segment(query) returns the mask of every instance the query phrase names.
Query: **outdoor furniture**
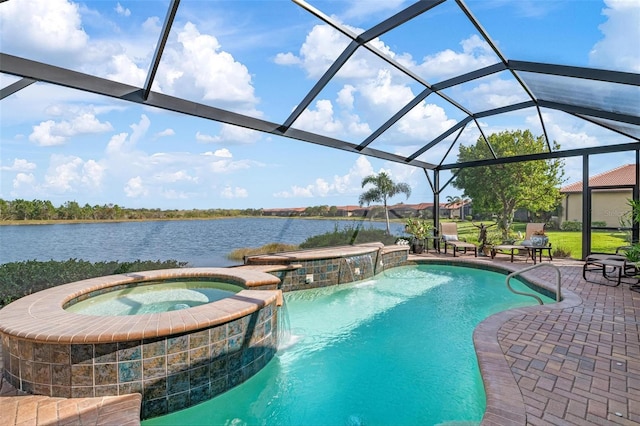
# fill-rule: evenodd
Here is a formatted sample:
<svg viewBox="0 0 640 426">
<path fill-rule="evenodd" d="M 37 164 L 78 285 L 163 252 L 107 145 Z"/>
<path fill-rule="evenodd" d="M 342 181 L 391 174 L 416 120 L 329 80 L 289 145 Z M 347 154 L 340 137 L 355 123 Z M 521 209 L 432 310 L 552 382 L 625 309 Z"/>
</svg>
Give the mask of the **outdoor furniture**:
<svg viewBox="0 0 640 426">
<path fill-rule="evenodd" d="M 528 251 L 528 257 L 531 257 L 533 260 L 533 264 L 537 264 L 537 257 L 541 263 L 542 261 L 542 257 L 544 252 L 546 251 L 549 261 L 553 260 L 551 252 L 551 244 L 543 246 L 528 245 L 524 246 Z M 512 257 L 513 260 L 513 254 Z"/>
<path fill-rule="evenodd" d="M 447 248 L 451 246 L 453 255 L 455 258 L 457 252 L 462 252 L 466 254 L 468 250 L 473 250 L 475 258 L 477 255 L 477 245 L 459 239 L 456 222 L 447 222 L 445 223 L 440 223 L 440 242 L 444 247 L 444 254 L 447 254 Z"/>
<path fill-rule="evenodd" d="M 626 257 L 619 253 L 628 247 L 618 247 L 615 254 L 599 253 L 588 255 L 583 266 L 583 280 L 602 285 L 609 285 L 601 282 L 587 279 L 587 272 L 592 272 L 601 273 L 604 278 L 608 281 L 615 282 L 615 286 L 619 286 L 625 277 L 633 277 L 639 273 L 638 269 L 635 264 L 628 262 Z M 631 286 L 638 287 L 637 283 Z M 632 290 L 637 291 L 635 288 Z"/>
<path fill-rule="evenodd" d="M 513 263 L 515 251 L 519 252 L 526 251 L 527 260 L 529 256 L 533 257 L 534 263 L 536 262 L 535 256 L 538 255 L 541 262 L 543 251 L 547 251 L 550 260 L 552 260 L 551 255 L 551 245 L 549 244 L 541 246 L 533 245 L 532 242 L 532 238 L 535 232 L 544 231 L 545 223 L 527 223 L 525 231 L 525 239 L 517 244 L 502 244 L 491 246 L 491 259 L 495 258 L 496 254 L 510 254 L 510 261 Z"/>
</svg>

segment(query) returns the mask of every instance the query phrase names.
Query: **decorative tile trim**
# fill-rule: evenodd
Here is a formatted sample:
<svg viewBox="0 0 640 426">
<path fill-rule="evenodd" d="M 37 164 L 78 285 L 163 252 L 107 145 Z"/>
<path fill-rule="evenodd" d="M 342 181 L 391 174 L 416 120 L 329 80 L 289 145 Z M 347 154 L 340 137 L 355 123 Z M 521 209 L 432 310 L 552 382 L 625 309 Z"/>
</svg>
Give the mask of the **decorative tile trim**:
<svg viewBox="0 0 640 426">
<path fill-rule="evenodd" d="M 142 416 L 146 418 L 167 414 L 172 410 L 181 409 L 215 396 L 246 380 L 256 373 L 272 359 L 277 350 L 278 312 L 275 299 L 268 305 L 226 323 L 190 332 L 135 341 L 82 344 L 33 342 L 2 334 L 2 347 L 5 380 L 21 391 L 54 397 L 94 397 L 138 392 L 142 394 Z"/>
</svg>

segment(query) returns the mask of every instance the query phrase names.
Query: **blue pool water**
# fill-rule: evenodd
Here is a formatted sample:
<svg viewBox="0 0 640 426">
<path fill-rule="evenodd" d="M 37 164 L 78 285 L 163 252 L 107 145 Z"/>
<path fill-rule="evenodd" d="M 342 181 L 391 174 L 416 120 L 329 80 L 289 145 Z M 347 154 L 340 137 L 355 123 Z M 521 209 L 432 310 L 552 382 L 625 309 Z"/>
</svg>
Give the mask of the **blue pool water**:
<svg viewBox="0 0 640 426">
<path fill-rule="evenodd" d="M 485 411 L 485 396 L 472 342 L 472 333 L 477 324 L 490 315 L 506 309 L 536 304 L 534 299 L 510 293 L 506 288 L 504 274 L 470 268 L 428 265 L 393 268 L 369 281 L 285 294 L 285 304 L 290 330 L 276 356 L 265 368 L 245 383 L 205 403 L 165 416 L 143 421 L 144 425 L 404 425 L 477 424 Z M 513 282 L 515 288 L 525 290 L 523 283 Z M 553 303 L 551 299 L 543 296 L 544 303 Z"/>
</svg>

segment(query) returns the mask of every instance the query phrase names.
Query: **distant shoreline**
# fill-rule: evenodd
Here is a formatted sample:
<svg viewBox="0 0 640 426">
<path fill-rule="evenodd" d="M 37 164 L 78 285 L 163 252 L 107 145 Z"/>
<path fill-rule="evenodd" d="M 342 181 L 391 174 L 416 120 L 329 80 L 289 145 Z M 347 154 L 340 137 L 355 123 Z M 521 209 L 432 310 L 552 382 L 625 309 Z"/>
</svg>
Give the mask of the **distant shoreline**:
<svg viewBox="0 0 640 426">
<path fill-rule="evenodd" d="M 252 218 L 275 219 L 315 220 L 335 220 L 361 222 L 384 222 L 383 218 L 379 219 L 375 219 L 348 217 L 331 217 L 319 216 L 299 217 L 293 216 L 289 217 L 275 216 L 222 216 L 218 217 L 188 218 L 155 218 L 133 219 L 108 219 L 88 220 L 84 219 L 70 220 L 66 219 L 46 220 L 14 220 L 0 221 L 0 226 L 42 225 L 69 224 L 106 223 L 143 222 L 179 221 L 214 220 L 237 218 Z M 406 219 L 390 219 L 390 223 L 404 222 Z"/>
</svg>

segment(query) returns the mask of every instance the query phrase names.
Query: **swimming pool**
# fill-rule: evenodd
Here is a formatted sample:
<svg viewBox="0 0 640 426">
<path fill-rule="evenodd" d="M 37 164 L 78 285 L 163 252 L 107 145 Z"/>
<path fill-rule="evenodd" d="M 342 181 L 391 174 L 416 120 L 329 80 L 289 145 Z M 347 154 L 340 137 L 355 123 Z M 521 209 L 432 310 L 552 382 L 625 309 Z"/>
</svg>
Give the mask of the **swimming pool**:
<svg viewBox="0 0 640 426">
<path fill-rule="evenodd" d="M 207 402 L 164 416 L 144 421 L 142 425 L 210 424 L 243 425 L 247 424 L 310 425 L 433 425 L 451 422 L 480 422 L 485 409 L 485 396 L 472 342 L 473 328 L 486 317 L 509 308 L 527 306 L 537 303 L 533 299 L 510 293 L 505 286 L 505 275 L 480 269 L 439 265 L 418 265 L 390 269 L 371 280 L 330 287 L 292 292 L 285 295 L 291 335 L 268 365 L 246 382 Z M 514 288 L 525 289 L 524 283 L 514 282 Z M 552 299 L 543 296 L 545 303 L 553 303 Z"/>
</svg>

